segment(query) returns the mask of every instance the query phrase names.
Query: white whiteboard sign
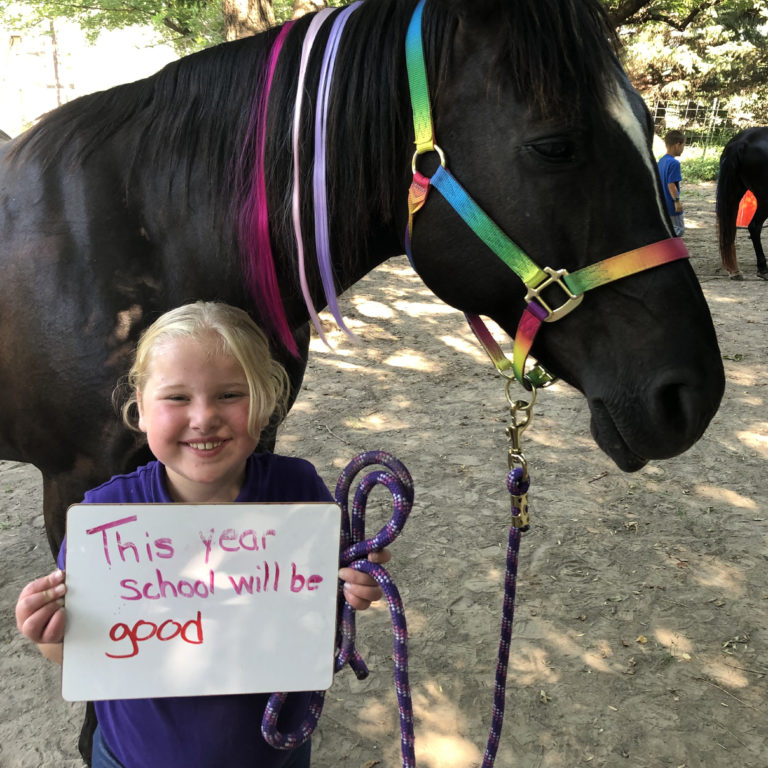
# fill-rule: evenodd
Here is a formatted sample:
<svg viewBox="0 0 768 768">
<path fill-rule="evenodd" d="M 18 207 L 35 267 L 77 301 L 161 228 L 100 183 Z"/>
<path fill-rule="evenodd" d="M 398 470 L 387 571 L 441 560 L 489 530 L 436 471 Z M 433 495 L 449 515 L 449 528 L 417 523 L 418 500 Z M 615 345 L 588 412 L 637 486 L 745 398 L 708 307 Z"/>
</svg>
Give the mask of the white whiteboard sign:
<svg viewBox="0 0 768 768">
<path fill-rule="evenodd" d="M 341 510 L 333 503 L 241 504 L 86 504 L 69 507 L 67 520 L 66 599 L 67 621 L 63 649 L 62 696 L 69 701 L 327 689 L 332 683 Z"/>
</svg>

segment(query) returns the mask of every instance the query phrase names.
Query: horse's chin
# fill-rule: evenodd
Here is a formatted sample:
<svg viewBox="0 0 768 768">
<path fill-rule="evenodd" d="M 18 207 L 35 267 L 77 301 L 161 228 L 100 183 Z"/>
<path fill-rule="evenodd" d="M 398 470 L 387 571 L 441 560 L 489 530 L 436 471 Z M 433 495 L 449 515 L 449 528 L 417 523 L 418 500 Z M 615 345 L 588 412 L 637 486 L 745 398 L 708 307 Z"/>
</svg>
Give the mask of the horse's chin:
<svg viewBox="0 0 768 768">
<path fill-rule="evenodd" d="M 632 450 L 616 427 L 606 408 L 602 405 L 598 406 L 591 404 L 591 410 L 592 416 L 590 426 L 593 438 L 602 451 L 608 455 L 623 472 L 634 472 L 640 470 L 648 463 L 649 459 L 638 454 Z"/>
</svg>

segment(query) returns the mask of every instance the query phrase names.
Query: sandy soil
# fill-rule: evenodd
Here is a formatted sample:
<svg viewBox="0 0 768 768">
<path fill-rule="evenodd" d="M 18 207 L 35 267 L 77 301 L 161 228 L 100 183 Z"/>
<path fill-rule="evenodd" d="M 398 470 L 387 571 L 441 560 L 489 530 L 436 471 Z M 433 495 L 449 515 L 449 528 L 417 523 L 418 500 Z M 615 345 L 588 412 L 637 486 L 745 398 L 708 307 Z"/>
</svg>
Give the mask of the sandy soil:
<svg viewBox="0 0 768 768">
<path fill-rule="evenodd" d="M 739 231 L 738 248 L 747 280 L 731 282 L 719 271 L 715 245 L 713 185 L 687 186 L 687 242 L 715 319 L 729 382 L 722 407 L 704 438 L 684 456 L 624 475 L 591 443 L 586 405 L 577 393 L 561 383 L 542 395 L 525 443 L 532 474 L 532 529 L 523 539 L 505 726 L 496 766 L 522 768 L 592 766 L 644 768 L 764 768 L 768 763 L 768 586 L 765 471 L 768 448 L 765 334 L 768 285 L 756 279 L 746 232 Z M 345 313 L 366 342 L 358 348 L 342 338 L 330 353 L 317 344 L 302 394 L 281 435 L 278 450 L 310 458 L 331 486 L 346 463 L 360 451 L 382 448 L 399 456 L 414 474 L 417 501 L 406 530 L 393 547 L 392 573 L 404 597 L 410 634 L 410 668 L 415 707 L 417 763 L 426 768 L 466 768 L 480 764 L 489 726 L 502 593 L 508 510 L 504 390 L 459 315 L 436 300 L 398 258 L 363 280 L 346 298 Z M 0 672 L 5 693 L 0 702 L 0 766 L 11 768 L 73 768 L 81 765 L 75 747 L 83 709 L 60 700 L 57 671 L 15 632 L 13 609 L 20 587 L 52 565 L 42 529 L 40 476 L 31 466 L 0 462 Z M 392 642 L 385 605 L 358 619 L 359 645 L 373 673 L 361 683 L 347 670 L 334 681 L 315 741 L 316 768 L 388 768 L 400 765 L 396 699 L 392 679 Z M 388 513 L 383 495 L 375 495 L 369 528 L 382 524 Z"/>
</svg>

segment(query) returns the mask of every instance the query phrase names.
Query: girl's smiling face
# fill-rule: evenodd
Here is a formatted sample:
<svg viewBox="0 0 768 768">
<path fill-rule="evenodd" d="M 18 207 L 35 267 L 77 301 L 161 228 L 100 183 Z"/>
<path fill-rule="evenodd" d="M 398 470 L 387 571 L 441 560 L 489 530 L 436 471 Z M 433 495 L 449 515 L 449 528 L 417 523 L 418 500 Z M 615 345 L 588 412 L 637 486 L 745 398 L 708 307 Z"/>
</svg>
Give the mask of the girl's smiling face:
<svg viewBox="0 0 768 768">
<path fill-rule="evenodd" d="M 138 391 L 139 427 L 146 435 L 151 452 L 166 468 L 170 494 L 174 500 L 186 502 L 231 502 L 237 497 L 244 482 L 246 461 L 258 442 L 248 431 L 249 387 L 243 368 L 233 356 L 221 350 L 220 337 L 213 331 L 198 336 L 169 338 L 153 350 L 146 380 Z"/>
</svg>

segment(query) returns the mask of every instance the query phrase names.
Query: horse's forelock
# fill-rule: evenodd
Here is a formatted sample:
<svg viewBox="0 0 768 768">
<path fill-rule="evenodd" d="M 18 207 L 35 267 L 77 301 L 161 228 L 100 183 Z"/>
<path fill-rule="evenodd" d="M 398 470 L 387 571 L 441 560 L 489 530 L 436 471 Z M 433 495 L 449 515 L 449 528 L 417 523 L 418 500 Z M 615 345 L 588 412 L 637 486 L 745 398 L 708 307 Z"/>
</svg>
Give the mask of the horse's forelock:
<svg viewBox="0 0 768 768">
<path fill-rule="evenodd" d="M 517 0 L 510 2 L 495 0 L 475 0 L 471 3 L 454 0 L 435 0 L 435 8 L 447 8 L 476 39 L 495 47 L 493 77 L 495 81 L 511 85 L 519 101 L 526 104 L 534 114 L 544 118 L 556 116 L 566 110 L 597 111 L 604 109 L 606 95 L 605 82 L 614 79 L 618 58 L 619 42 L 606 11 L 598 0 Z"/>
</svg>

